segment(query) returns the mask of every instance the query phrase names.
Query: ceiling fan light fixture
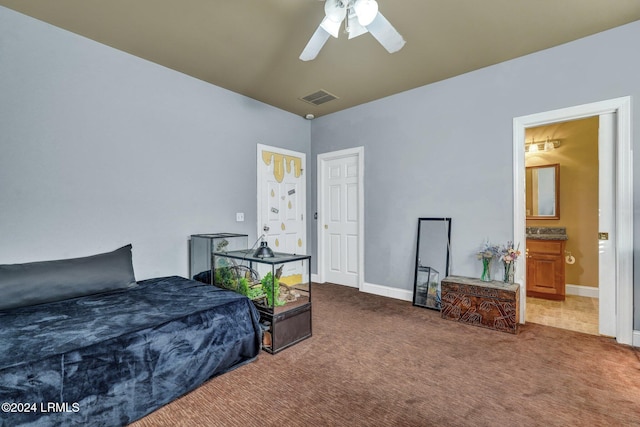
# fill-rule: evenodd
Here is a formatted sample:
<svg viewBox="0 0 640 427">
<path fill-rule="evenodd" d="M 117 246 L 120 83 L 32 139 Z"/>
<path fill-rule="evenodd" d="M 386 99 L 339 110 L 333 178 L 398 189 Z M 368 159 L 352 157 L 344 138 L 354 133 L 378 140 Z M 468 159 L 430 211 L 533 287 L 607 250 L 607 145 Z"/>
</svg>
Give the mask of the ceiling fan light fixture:
<svg viewBox="0 0 640 427">
<path fill-rule="evenodd" d="M 347 18 L 347 25 L 348 39 L 351 39 L 363 34 L 367 33 L 369 31 L 365 27 L 360 24 L 356 15 L 352 8 L 350 8 Z"/>
<path fill-rule="evenodd" d="M 326 0 L 325 5 L 325 14 L 328 19 L 334 22 L 339 24 L 345 19 L 347 11 L 346 5 L 340 0 Z"/>
<path fill-rule="evenodd" d="M 325 17 L 320 25 L 323 30 L 324 28 L 324 30 L 335 38 L 338 38 L 341 24 L 341 22 L 335 22 L 327 17 Z"/>
<path fill-rule="evenodd" d="M 378 4 L 376 0 L 325 0 L 325 16 L 300 55 L 300 60 L 307 61 L 314 59 L 331 35 L 338 39 L 342 23 L 346 18 L 345 29 L 349 35 L 349 39 L 368 32 L 390 53 L 398 52 L 406 43 L 402 36 L 384 16 L 378 10 Z"/>
<path fill-rule="evenodd" d="M 378 13 L 378 5 L 376 0 L 356 0 L 353 7 L 356 14 L 359 22 L 361 26 L 366 26 L 372 23 Z"/>
</svg>

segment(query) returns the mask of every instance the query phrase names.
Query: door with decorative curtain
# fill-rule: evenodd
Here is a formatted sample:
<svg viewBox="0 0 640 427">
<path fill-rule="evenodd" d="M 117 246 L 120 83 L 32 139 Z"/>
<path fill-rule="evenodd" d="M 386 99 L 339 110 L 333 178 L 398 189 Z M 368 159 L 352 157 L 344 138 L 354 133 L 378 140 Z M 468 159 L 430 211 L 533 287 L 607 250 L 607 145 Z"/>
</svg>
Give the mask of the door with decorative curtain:
<svg viewBox="0 0 640 427">
<path fill-rule="evenodd" d="M 276 252 L 295 254 L 307 254 L 306 232 L 306 175 L 305 171 L 306 159 L 304 153 L 258 144 L 257 149 L 257 185 L 258 209 L 257 236 L 263 235 L 270 248 Z M 291 276 L 292 272 L 282 271 L 281 281 L 295 283 L 297 279 Z M 293 268 L 296 267 L 285 263 L 285 267 Z"/>
</svg>

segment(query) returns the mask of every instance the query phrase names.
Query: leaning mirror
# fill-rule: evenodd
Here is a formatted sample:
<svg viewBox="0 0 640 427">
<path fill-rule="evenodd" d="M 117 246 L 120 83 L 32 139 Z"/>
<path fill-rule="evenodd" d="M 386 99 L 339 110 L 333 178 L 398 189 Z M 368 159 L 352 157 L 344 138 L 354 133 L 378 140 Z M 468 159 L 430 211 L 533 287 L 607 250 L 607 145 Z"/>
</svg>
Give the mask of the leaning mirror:
<svg viewBox="0 0 640 427">
<path fill-rule="evenodd" d="M 450 239 L 451 233 L 451 218 L 419 218 L 418 225 L 417 243 L 414 285 L 413 305 L 439 310 L 441 309 L 441 280 L 449 274 Z"/>
<path fill-rule="evenodd" d="M 553 164 L 549 165 L 526 167 L 526 219 L 560 219 L 559 192 L 559 164 Z"/>
</svg>

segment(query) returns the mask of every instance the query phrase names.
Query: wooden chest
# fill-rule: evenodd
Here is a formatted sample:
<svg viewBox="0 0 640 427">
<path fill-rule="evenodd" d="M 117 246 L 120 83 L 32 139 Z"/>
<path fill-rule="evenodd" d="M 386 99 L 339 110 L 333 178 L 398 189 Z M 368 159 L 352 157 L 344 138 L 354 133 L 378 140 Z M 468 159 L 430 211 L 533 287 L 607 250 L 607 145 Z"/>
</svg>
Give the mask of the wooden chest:
<svg viewBox="0 0 640 427">
<path fill-rule="evenodd" d="M 491 329 L 516 334 L 519 320 L 519 285 L 495 281 L 486 282 L 473 278 L 458 276 L 449 276 L 441 281 L 441 298 L 442 304 L 441 317 Z"/>
</svg>

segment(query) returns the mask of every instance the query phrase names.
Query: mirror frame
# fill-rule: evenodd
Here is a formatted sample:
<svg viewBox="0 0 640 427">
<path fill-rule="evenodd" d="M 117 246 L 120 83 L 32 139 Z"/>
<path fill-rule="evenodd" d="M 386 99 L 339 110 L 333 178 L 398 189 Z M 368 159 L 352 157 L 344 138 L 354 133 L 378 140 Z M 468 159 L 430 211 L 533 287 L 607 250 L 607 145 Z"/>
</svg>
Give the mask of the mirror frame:
<svg viewBox="0 0 640 427">
<path fill-rule="evenodd" d="M 553 215 L 542 216 L 538 215 L 526 215 L 527 220 L 560 220 L 560 164 L 556 163 L 554 164 L 550 164 L 534 166 L 528 166 L 524 169 L 529 170 L 545 168 L 549 168 L 553 167 L 555 172 L 555 214 Z M 526 170 L 525 173 L 525 213 L 526 211 L 526 198 L 527 194 L 526 181 Z"/>
<path fill-rule="evenodd" d="M 447 238 L 446 245 L 446 261 L 445 272 L 439 273 L 444 275 L 438 278 L 440 282 L 450 274 L 450 263 L 451 241 L 451 218 L 418 218 L 418 228 L 414 275 L 413 304 L 412 305 L 441 311 L 441 302 L 439 301 L 434 305 L 422 304 L 418 303 L 418 275 L 420 266 L 421 224 L 425 221 L 436 221 L 443 222 L 446 229 L 446 234 Z M 440 283 L 438 283 L 437 291 L 439 296 L 441 291 Z"/>
</svg>

